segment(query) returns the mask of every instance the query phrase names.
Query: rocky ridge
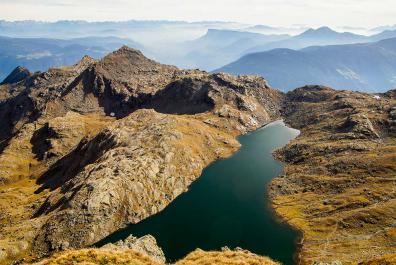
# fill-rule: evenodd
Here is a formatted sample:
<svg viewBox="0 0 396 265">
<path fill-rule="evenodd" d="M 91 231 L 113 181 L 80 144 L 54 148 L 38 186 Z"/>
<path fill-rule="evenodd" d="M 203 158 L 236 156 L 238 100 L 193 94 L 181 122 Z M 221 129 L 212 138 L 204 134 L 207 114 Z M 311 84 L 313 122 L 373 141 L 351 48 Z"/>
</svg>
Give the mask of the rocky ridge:
<svg viewBox="0 0 396 265">
<path fill-rule="evenodd" d="M 18 66 L 0 83 L 0 85 L 10 84 L 14 84 L 27 78 L 31 76 L 32 74 L 29 70 L 23 67 Z"/>
<path fill-rule="evenodd" d="M 304 233 L 300 255 L 301 264 L 341 262 L 345 264 L 385 259 L 395 251 L 395 174 L 396 170 L 395 145 L 396 121 L 395 91 L 375 95 L 348 91 L 336 91 L 328 87 L 306 86 L 285 94 L 270 88 L 263 78 L 251 76 L 233 76 L 226 74 L 210 74 L 196 70 L 181 70 L 173 66 L 159 64 L 145 57 L 139 51 L 123 47 L 98 61 L 85 57 L 74 66 L 50 69 L 46 72 L 27 75 L 15 83 L 1 85 L 0 118 L 0 203 L 0 262 L 7 263 L 23 258 L 28 261 L 62 250 L 88 247 L 106 236 L 130 223 L 136 223 L 160 211 L 187 188 L 211 161 L 229 156 L 239 148 L 236 136 L 256 129 L 267 123 L 282 117 L 293 127 L 301 130 L 301 135 L 284 148 L 276 152 L 276 156 L 287 163 L 283 175 L 275 179 L 269 188 L 276 212 L 288 222 Z M 197 261 L 207 262 L 224 258 L 224 254 L 197 252 L 182 264 L 193 264 Z M 226 256 L 229 261 L 251 257 L 230 252 Z M 83 250 L 83 256 L 102 255 L 96 250 Z M 117 248 L 104 255 L 122 255 Z M 128 258 L 136 258 L 136 252 L 128 252 Z"/>
<path fill-rule="evenodd" d="M 180 70 L 175 67 L 159 64 L 145 57 L 138 51 L 124 47 L 99 61 L 86 57 L 74 66 L 51 69 L 43 73 L 36 73 L 18 82 L 15 89 L 20 93 L 6 97 L 0 104 L 0 125 L 3 129 L 0 134 L 1 187 L 0 198 L 3 213 L 0 217 L 2 260 L 14 260 L 30 253 L 35 257 L 65 249 L 86 247 L 130 223 L 136 223 L 161 210 L 188 187 L 201 173 L 204 167 L 216 159 L 229 156 L 239 148 L 236 136 L 255 129 L 279 117 L 279 108 L 282 94 L 270 88 L 262 78 L 245 76 L 235 77 L 225 74 L 211 74 L 195 70 Z"/>
</svg>

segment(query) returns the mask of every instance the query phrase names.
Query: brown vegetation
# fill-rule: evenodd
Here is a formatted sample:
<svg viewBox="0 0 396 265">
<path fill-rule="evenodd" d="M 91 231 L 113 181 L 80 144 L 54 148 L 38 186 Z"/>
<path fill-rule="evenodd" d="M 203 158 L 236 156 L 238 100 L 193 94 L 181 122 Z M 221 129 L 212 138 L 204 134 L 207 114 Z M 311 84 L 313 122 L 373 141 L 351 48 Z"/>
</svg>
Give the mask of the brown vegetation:
<svg viewBox="0 0 396 265">
<path fill-rule="evenodd" d="M 270 190 L 276 212 L 294 226 L 303 231 L 304 235 L 300 256 L 302 264 L 310 264 L 315 261 L 329 262 L 338 260 L 345 264 L 352 264 L 390 253 L 396 253 L 395 236 L 396 210 L 396 122 L 395 118 L 396 99 L 381 94 L 379 99 L 369 94 L 344 91 L 337 91 L 323 87 L 305 87 L 288 93 L 284 109 L 286 120 L 292 127 L 300 129 L 301 135 L 284 148 L 277 152 L 277 156 L 287 162 L 283 175 L 273 181 Z"/>
<path fill-rule="evenodd" d="M 189 254 L 181 260 L 175 263 L 175 265 L 209 265 L 213 264 L 224 265 L 279 265 L 280 263 L 272 261 L 272 260 L 266 257 L 259 256 L 249 252 L 249 251 L 240 250 L 210 251 L 195 250 Z"/>
<path fill-rule="evenodd" d="M 67 251 L 56 254 L 50 258 L 44 260 L 40 262 L 33 264 L 40 265 L 106 265 L 157 265 L 161 264 L 152 260 L 148 257 L 138 252 L 131 250 L 97 249 L 84 249 L 82 250 L 77 250 Z"/>
</svg>

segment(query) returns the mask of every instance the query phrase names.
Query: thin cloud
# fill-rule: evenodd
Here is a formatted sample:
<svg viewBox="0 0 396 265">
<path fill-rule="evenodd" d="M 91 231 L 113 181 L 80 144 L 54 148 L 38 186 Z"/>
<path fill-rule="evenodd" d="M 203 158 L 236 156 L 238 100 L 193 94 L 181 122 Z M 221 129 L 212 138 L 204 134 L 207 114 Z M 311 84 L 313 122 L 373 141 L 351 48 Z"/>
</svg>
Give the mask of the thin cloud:
<svg viewBox="0 0 396 265">
<path fill-rule="evenodd" d="M 68 19 L 96 21 L 103 20 L 156 19 L 195 21 L 212 20 L 233 21 L 254 24 L 262 24 L 282 26 L 289 26 L 293 24 L 307 24 L 311 26 L 319 26 L 323 25 L 338 26 L 370 27 L 396 23 L 396 2 L 392 0 L 341 0 L 298 0 L 189 0 L 115 0 L 111 1 L 81 0 L 0 0 L 0 17 L 9 20 L 37 19 L 50 21 Z"/>
</svg>

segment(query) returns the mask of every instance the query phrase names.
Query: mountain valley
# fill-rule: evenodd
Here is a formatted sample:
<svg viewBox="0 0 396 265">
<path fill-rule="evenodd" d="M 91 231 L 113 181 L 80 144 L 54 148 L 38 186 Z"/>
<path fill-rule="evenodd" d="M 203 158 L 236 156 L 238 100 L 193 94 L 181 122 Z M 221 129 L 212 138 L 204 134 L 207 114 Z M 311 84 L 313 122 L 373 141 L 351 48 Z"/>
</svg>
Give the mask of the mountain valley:
<svg viewBox="0 0 396 265">
<path fill-rule="evenodd" d="M 392 90 L 385 93 L 371 94 L 361 92 L 339 91 L 323 86 L 306 86 L 284 93 L 270 87 L 261 76 L 234 76 L 223 73 L 212 74 L 197 70 L 182 70 L 174 66 L 161 64 L 145 57 L 140 51 L 124 46 L 99 60 L 87 56 L 72 66 L 55 67 L 41 73 L 31 73 L 25 68 L 16 68 L 0 87 L 0 230 L 0 262 L 34 262 L 53 253 L 67 250 L 52 258 L 61 259 L 78 254 L 69 251 L 90 247 L 98 241 L 131 223 L 137 223 L 161 211 L 178 196 L 186 191 L 208 165 L 216 160 L 229 157 L 240 148 L 237 136 L 253 131 L 273 121 L 284 119 L 291 127 L 301 130 L 301 135 L 283 148 L 275 152 L 276 157 L 285 162 L 284 173 L 272 181 L 269 190 L 274 209 L 281 218 L 303 233 L 299 258 L 301 264 L 338 261 L 344 264 L 394 259 L 396 202 L 395 177 L 396 92 Z M 235 256 L 261 264 L 272 264 L 270 260 L 239 249 L 233 251 L 225 249 L 219 252 L 206 252 L 197 250 L 176 264 L 192 264 L 193 260 Z M 80 252 L 85 258 L 93 258 L 116 250 L 93 249 Z M 124 249 L 129 256 L 143 255 Z"/>
</svg>

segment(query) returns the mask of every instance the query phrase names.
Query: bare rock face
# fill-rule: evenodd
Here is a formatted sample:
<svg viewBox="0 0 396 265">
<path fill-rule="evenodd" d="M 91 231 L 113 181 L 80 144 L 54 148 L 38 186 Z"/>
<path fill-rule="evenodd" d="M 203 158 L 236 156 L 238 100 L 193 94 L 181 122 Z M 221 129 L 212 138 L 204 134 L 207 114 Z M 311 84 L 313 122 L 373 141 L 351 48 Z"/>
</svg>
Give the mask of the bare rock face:
<svg viewBox="0 0 396 265">
<path fill-rule="evenodd" d="M 353 133 L 357 138 L 367 137 L 373 139 L 379 139 L 380 137 L 376 130 L 374 128 L 372 122 L 368 119 L 367 115 L 358 113 L 359 114 L 352 114 L 346 118 L 345 122 L 344 122 L 340 128 L 341 130 L 343 129 L 347 132 Z"/>
<path fill-rule="evenodd" d="M 158 245 L 154 237 L 150 235 L 146 235 L 142 237 L 138 238 L 134 237 L 131 235 L 126 238 L 126 239 L 118 241 L 113 244 L 107 244 L 101 248 L 113 249 L 117 250 L 122 249 L 131 249 L 135 251 L 143 254 L 149 257 L 153 260 L 161 264 L 165 264 L 166 260 L 165 256 L 162 250 Z"/>
</svg>

